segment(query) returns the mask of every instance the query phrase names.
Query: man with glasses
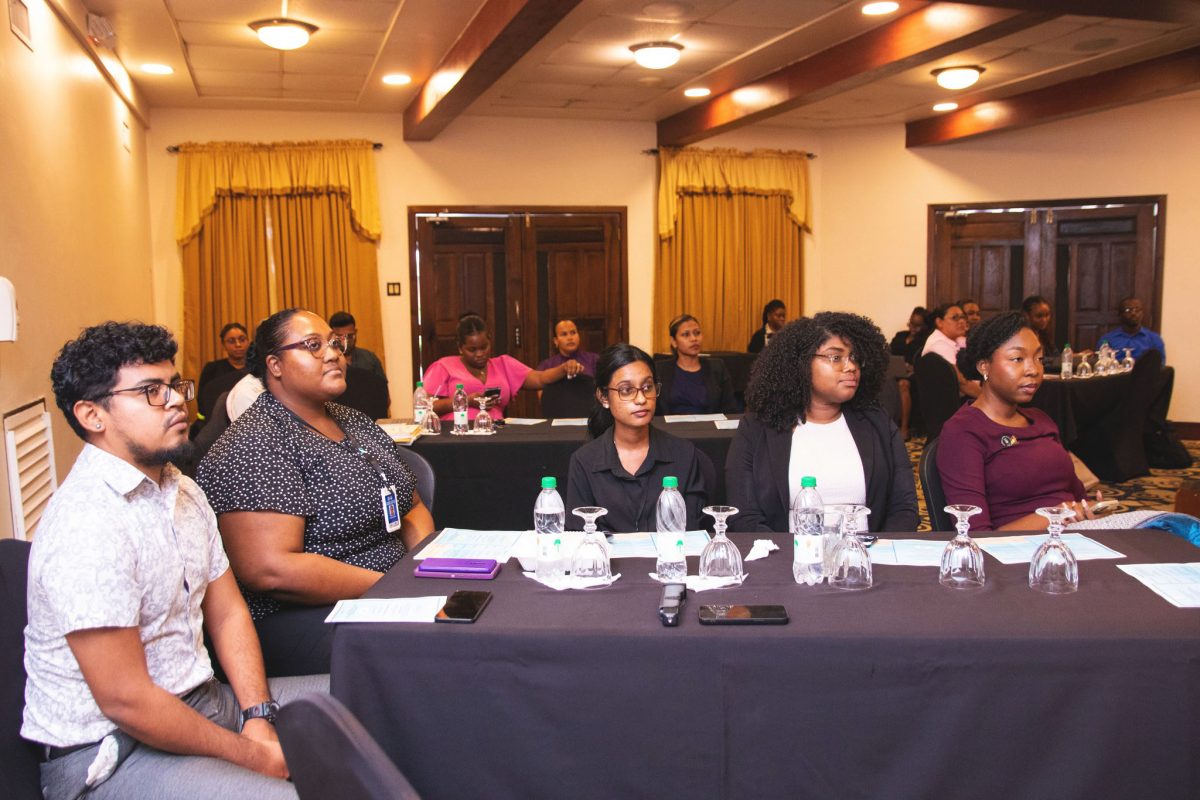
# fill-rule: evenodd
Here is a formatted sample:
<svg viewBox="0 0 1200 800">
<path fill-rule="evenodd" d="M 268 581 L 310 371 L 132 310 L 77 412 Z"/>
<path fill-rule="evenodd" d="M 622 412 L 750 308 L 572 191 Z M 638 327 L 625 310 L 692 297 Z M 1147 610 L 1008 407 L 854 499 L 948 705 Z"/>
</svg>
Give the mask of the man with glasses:
<svg viewBox="0 0 1200 800">
<path fill-rule="evenodd" d="M 378 377 L 386 380 L 386 376 L 380 360 L 372 351 L 356 346 L 357 331 L 355 318 L 349 313 L 345 311 L 338 311 L 330 317 L 329 324 L 333 334 L 343 338 L 346 344 L 345 354 L 349 366 L 374 373 Z"/>
<path fill-rule="evenodd" d="M 177 345 L 164 327 L 111 322 L 90 328 L 63 347 L 50 372 L 57 404 L 85 445 L 66 480 L 50 500 L 37 532 L 30 556 L 25 664 L 28 677 L 22 736 L 43 746 L 42 783 L 46 798 L 208 796 L 296 797 L 274 729 L 275 700 L 327 686 L 327 675 L 268 685 L 253 624 L 225 557 L 214 516 L 201 490 L 170 463 L 188 453 L 186 402 L 194 397 L 194 382 L 181 379 L 173 364 Z M 207 631 L 230 683 L 217 683 L 202 632 Z"/>
<path fill-rule="evenodd" d="M 1165 344 L 1160 334 L 1143 327 L 1144 306 L 1137 297 L 1124 297 L 1118 305 L 1117 310 L 1121 325 L 1100 337 L 1100 341 L 1107 341 L 1110 346 L 1118 350 L 1118 357 L 1123 357 L 1124 348 L 1129 348 L 1133 357 L 1137 359 L 1150 349 L 1158 349 L 1166 363 Z"/>
</svg>

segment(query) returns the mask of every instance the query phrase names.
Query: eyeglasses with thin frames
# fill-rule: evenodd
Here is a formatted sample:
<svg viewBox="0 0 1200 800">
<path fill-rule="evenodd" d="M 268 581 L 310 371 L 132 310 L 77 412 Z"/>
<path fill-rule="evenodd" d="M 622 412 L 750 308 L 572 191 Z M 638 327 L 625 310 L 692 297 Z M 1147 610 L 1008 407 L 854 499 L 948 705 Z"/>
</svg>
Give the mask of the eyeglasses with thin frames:
<svg viewBox="0 0 1200 800">
<path fill-rule="evenodd" d="M 849 354 L 833 353 L 815 353 L 814 357 L 822 358 L 826 360 L 835 367 L 842 367 L 844 362 L 848 361 L 856 367 L 861 367 L 861 363 L 859 357 L 853 353 Z"/>
<path fill-rule="evenodd" d="M 639 392 L 647 399 L 654 399 L 661 391 L 661 383 L 645 384 L 639 387 L 628 386 L 612 387 L 605 387 L 605 391 L 615 392 L 620 400 L 625 401 L 630 401 L 634 400 Z"/>
<path fill-rule="evenodd" d="M 142 393 L 148 404 L 153 407 L 163 407 L 170 403 L 173 393 L 181 395 L 185 402 L 193 400 L 195 396 L 195 382 L 188 379 L 182 379 L 167 383 L 157 382 L 135 387 L 113 390 L 101 395 L 97 399 L 123 393 Z"/>
<path fill-rule="evenodd" d="M 315 358 L 322 358 L 327 347 L 343 355 L 346 351 L 347 345 L 346 336 L 333 335 L 327 340 L 317 335 L 313 335 L 297 342 L 275 348 L 271 353 L 278 354 L 286 350 L 299 349 L 307 350 Z"/>
</svg>

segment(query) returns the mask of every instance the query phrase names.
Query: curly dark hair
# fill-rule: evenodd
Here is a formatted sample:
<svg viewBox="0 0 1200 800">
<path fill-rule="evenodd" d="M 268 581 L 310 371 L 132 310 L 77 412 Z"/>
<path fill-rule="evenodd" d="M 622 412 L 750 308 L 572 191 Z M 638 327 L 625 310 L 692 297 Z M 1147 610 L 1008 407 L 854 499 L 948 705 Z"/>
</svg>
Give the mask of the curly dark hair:
<svg viewBox="0 0 1200 800">
<path fill-rule="evenodd" d="M 1014 336 L 1022 329 L 1033 329 L 1026 315 L 1020 311 L 1011 311 L 986 320 L 980 323 L 968 333 L 966 347 L 958 352 L 956 357 L 958 368 L 968 380 L 982 380 L 982 374 L 977 367 L 978 361 L 989 361 L 996 350 L 1005 342 Z"/>
<path fill-rule="evenodd" d="M 284 343 L 284 334 L 288 323 L 292 317 L 304 311 L 304 309 L 294 307 L 279 311 L 262 321 L 256 328 L 254 339 L 246 354 L 246 366 L 249 372 L 266 385 L 266 358 Z"/>
<path fill-rule="evenodd" d="M 846 406 L 857 410 L 878 406 L 878 396 L 890 361 L 886 338 L 870 318 L 846 312 L 821 312 L 810 318 L 802 318 L 787 324 L 775 334 L 755 362 L 745 394 L 747 406 L 766 426 L 779 431 L 790 431 L 798 419 L 803 421 L 811 403 L 812 363 L 819 348 L 831 337 L 838 336 L 845 340 L 859 359 L 860 375 L 858 390 Z"/>
<path fill-rule="evenodd" d="M 164 361 L 173 362 L 178 349 L 175 340 L 165 327 L 137 322 L 109 322 L 83 329 L 79 337 L 65 344 L 54 361 L 50 375 L 56 403 L 77 435 L 87 441 L 86 431 L 75 417 L 74 405 L 81 400 L 94 401 L 106 409 L 111 398 L 104 396 L 114 388 L 120 368 L 130 365 L 155 364 Z"/>
</svg>

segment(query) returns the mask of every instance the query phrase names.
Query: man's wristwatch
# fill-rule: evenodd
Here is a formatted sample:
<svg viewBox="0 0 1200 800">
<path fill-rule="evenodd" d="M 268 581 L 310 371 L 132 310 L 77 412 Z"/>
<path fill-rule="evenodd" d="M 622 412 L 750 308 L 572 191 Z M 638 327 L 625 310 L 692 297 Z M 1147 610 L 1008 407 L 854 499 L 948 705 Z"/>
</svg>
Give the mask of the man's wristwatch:
<svg viewBox="0 0 1200 800">
<path fill-rule="evenodd" d="M 269 700 L 242 710 L 241 715 L 243 725 L 251 719 L 262 718 L 274 726 L 279 709 L 278 703 L 272 699 Z"/>
</svg>

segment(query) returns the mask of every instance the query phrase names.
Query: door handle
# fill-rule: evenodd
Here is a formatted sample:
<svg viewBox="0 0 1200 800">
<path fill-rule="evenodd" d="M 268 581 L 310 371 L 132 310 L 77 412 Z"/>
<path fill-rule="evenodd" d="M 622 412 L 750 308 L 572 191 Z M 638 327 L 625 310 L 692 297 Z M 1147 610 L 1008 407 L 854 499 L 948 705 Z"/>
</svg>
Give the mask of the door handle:
<svg viewBox="0 0 1200 800">
<path fill-rule="evenodd" d="M 514 343 L 516 347 L 521 347 L 521 328 L 519 325 L 514 327 Z"/>
</svg>

